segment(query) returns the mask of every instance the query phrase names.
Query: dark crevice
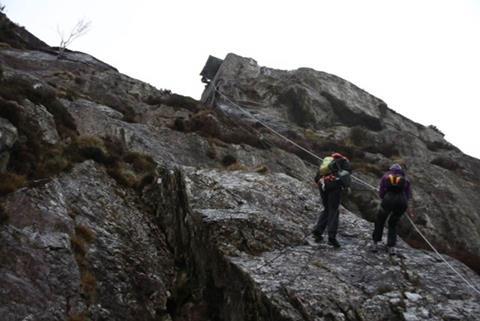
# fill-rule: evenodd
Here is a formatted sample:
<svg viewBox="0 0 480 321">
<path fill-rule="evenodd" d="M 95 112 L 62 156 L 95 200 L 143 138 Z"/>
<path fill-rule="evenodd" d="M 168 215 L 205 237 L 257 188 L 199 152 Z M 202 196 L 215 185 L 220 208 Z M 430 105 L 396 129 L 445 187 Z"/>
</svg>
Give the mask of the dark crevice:
<svg viewBox="0 0 480 321">
<path fill-rule="evenodd" d="M 218 248 L 215 242 L 211 240 L 208 225 L 204 225 L 199 213 L 191 211 L 182 174 L 179 170 L 165 170 L 161 171 L 157 181 L 161 183 L 146 187 L 143 197 L 143 201 L 156 209 L 153 214 L 155 219 L 167 236 L 168 243 L 175 258 L 175 281 L 170 290 L 172 296 L 168 299 L 166 309 L 173 321 L 196 320 L 201 321 L 205 320 L 214 321 L 239 320 L 251 321 L 262 320 L 287 320 L 273 304 L 257 288 L 250 275 L 231 262 Z"/>
</svg>

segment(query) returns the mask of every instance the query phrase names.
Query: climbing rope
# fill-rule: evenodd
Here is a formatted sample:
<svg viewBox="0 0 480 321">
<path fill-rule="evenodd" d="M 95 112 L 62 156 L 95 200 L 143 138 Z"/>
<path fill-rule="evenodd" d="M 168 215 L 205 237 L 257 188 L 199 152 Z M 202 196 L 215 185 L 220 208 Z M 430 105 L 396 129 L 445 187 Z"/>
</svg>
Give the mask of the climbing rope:
<svg viewBox="0 0 480 321">
<path fill-rule="evenodd" d="M 314 153 L 300 145 L 295 142 L 277 131 L 256 117 L 251 113 L 247 110 L 238 104 L 232 101 L 229 97 L 224 94 L 216 87 L 214 83 L 211 83 L 212 87 L 213 87 L 215 92 L 221 96 L 233 106 L 237 108 L 246 115 L 254 120 L 269 130 L 276 135 L 317 159 L 323 162 L 323 159 Z M 409 216 L 410 215 L 406 215 L 409 221 L 417 232 L 422 238 L 443 262 L 456 274 L 472 289 L 478 294 L 480 294 L 480 290 L 478 289 L 468 280 L 449 263 L 439 252 L 420 230 Z M 368 187 L 374 191 L 378 191 L 378 189 L 372 185 L 365 181 L 353 175 L 351 177 L 355 180 L 364 185 Z M 282 251 L 271 260 L 261 266 L 269 265 L 281 256 L 283 251 Z M 299 276 L 297 275 L 295 279 Z"/>
<path fill-rule="evenodd" d="M 301 150 L 321 161 L 324 159 L 307 149 L 285 136 L 280 133 L 262 121 L 257 118 L 247 110 L 234 102 L 221 92 L 218 89 L 213 83 L 212 85 L 215 91 L 219 94 L 227 101 L 235 107 L 236 107 L 245 114 L 278 136 L 283 139 L 287 141 Z M 376 191 L 377 189 L 372 185 L 352 175 L 352 178 L 362 184 L 369 187 Z"/>
<path fill-rule="evenodd" d="M 450 264 L 438 251 L 433 245 L 424 235 L 416 225 L 410 217 L 409 215 L 406 215 L 408 219 L 414 228 L 417 232 L 425 241 L 430 247 L 445 264 L 453 271 L 470 287 L 478 294 L 480 294 L 480 290 L 478 289 L 467 279 Z"/>
<path fill-rule="evenodd" d="M 254 116 L 247 110 L 232 101 L 226 96 L 217 89 L 217 87 L 212 84 L 216 92 L 220 94 L 223 97 L 229 102 L 240 110 L 245 114 L 247 115 L 266 128 L 278 136 L 285 140 L 289 142 L 298 148 L 323 162 L 323 158 L 322 158 L 303 147 L 287 137 L 283 135 L 265 123 Z"/>
</svg>

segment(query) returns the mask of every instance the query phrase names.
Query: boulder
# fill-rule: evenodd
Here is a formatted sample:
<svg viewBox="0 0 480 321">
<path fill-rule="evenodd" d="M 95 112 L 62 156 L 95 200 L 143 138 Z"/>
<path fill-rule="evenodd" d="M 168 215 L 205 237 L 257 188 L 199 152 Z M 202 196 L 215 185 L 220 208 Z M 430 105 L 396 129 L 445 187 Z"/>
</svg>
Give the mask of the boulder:
<svg viewBox="0 0 480 321">
<path fill-rule="evenodd" d="M 52 145 L 58 143 L 60 139 L 59 135 L 57 131 L 55 121 L 53 116 L 44 106 L 39 104 L 35 104 L 28 100 L 24 100 L 20 106 L 20 114 L 22 114 L 24 118 L 26 123 L 21 125 L 25 128 L 30 128 L 28 129 L 36 134 L 38 139 L 43 142 Z"/>
</svg>

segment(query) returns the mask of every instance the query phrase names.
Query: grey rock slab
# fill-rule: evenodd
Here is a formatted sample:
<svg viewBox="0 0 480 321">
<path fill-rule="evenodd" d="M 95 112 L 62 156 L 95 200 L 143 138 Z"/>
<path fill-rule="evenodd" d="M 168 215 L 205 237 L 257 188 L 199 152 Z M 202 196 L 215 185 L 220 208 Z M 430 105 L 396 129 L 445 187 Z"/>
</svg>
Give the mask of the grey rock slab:
<svg viewBox="0 0 480 321">
<path fill-rule="evenodd" d="M 59 140 L 59 135 L 57 131 L 55 121 L 53 115 L 42 105 L 34 104 L 28 100 L 24 100 L 22 104 L 22 112 L 24 112 L 28 120 L 28 124 L 25 124 L 25 126 L 31 126 L 32 128 L 36 128 L 38 134 L 41 140 L 47 143 L 52 144 L 56 144 Z"/>
<path fill-rule="evenodd" d="M 18 132 L 16 127 L 12 125 L 9 121 L 3 118 L 0 118 L 0 152 L 3 152 L 11 148 L 16 141 L 18 137 Z"/>
<path fill-rule="evenodd" d="M 480 199 L 478 195 L 480 188 L 480 161 L 462 153 L 444 138 L 442 133 L 433 126 L 425 127 L 397 113 L 388 107 L 384 102 L 340 77 L 306 68 L 287 71 L 262 67 L 255 60 L 228 53 L 220 66 L 214 78 L 202 94 L 202 101 L 230 115 L 239 122 L 246 122 L 257 125 L 261 122 L 283 135 L 292 139 L 320 156 L 331 150 L 342 151 L 351 157 L 356 175 L 376 186 L 382 172 L 395 162 L 405 163 L 413 185 L 413 200 L 411 206 L 417 214 L 417 223 L 421 231 L 442 251 L 460 259 L 478 272 L 480 268 L 480 237 L 478 227 L 480 223 Z M 375 203 L 371 201 L 376 199 L 375 191 L 362 191 L 368 187 L 356 185 L 355 197 L 349 206 L 364 217 L 371 219 L 376 215 Z M 423 248 L 429 247 L 418 235 L 407 220 L 400 222 L 400 233 L 408 238 L 410 243 Z M 280 148 L 302 155 L 300 151 L 285 142 Z M 303 159 L 313 162 L 309 157 L 303 155 Z M 268 138 L 278 138 L 273 132 Z"/>
<path fill-rule="evenodd" d="M 3 319 L 21 320 L 30 316 L 35 320 L 63 320 L 84 314 L 93 319 L 107 316 L 113 319 L 136 320 L 158 320 L 160 311 L 166 311 L 167 290 L 171 284 L 173 261 L 162 232 L 147 213 L 139 210 L 132 201 L 133 197 L 122 191 L 103 169 L 88 161 L 75 167 L 73 171 L 36 188 L 21 190 L 9 195 L 4 204 L 5 211 L 9 216 L 9 225 L 0 226 L 1 246 L 0 279 L 4 290 L 0 292 L 0 305 Z"/>
<path fill-rule="evenodd" d="M 294 178 L 281 174 L 264 175 L 238 171 L 227 174 L 213 170 L 192 170 L 187 173 L 187 185 L 193 209 L 200 213 L 212 239 L 234 265 L 238 266 L 259 289 L 289 320 L 303 320 L 304 314 L 310 317 L 318 316 L 320 320 L 331 318 L 335 320 L 386 320 L 399 313 L 406 318 L 422 320 L 426 319 L 437 320 L 453 316 L 467 320 L 474 320 L 480 312 L 480 305 L 474 303 L 478 298 L 443 262 L 430 253 L 410 248 L 405 242 L 399 240 L 399 256 L 391 257 L 386 252 L 372 253 L 370 247 L 370 239 L 373 226 L 345 209 L 341 210 L 339 237 L 342 248 L 337 250 L 324 243 L 312 245 L 304 242 L 311 226 L 321 209 L 316 192 Z M 447 257 L 447 261 L 479 287 L 480 278 L 460 262 Z M 438 308 L 440 302 L 452 308 L 443 310 Z M 302 205 L 307 203 L 313 211 L 307 211 Z M 463 309 L 456 306 L 462 302 Z"/>
<path fill-rule="evenodd" d="M 5 172 L 10 158 L 10 152 L 9 154 L 11 148 L 18 139 L 18 132 L 16 127 L 12 125 L 9 121 L 3 118 L 0 118 L 0 172 Z"/>
</svg>

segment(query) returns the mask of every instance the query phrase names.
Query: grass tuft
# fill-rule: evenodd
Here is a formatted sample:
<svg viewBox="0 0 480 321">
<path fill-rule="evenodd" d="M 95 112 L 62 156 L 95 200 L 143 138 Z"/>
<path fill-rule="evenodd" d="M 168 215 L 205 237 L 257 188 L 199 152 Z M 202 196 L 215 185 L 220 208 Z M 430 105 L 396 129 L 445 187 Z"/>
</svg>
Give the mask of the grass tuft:
<svg viewBox="0 0 480 321">
<path fill-rule="evenodd" d="M 222 158 L 222 162 L 221 160 L 223 166 L 227 167 L 233 164 L 237 163 L 237 159 L 233 156 L 229 154 L 227 155 L 226 155 Z"/>
<path fill-rule="evenodd" d="M 253 170 L 258 173 L 265 174 L 269 172 L 270 171 L 268 167 L 265 165 L 261 165 L 257 167 Z"/>
<path fill-rule="evenodd" d="M 4 195 L 15 191 L 20 188 L 25 186 L 27 182 L 27 180 L 25 176 L 7 172 L 8 173 L 1 173 L 0 176 L 0 195 Z"/>
<path fill-rule="evenodd" d="M 75 234 L 72 238 L 71 236 L 71 245 L 73 250 L 76 255 L 76 256 L 84 258 L 87 252 L 88 243 L 81 237 L 76 235 Z"/>
<path fill-rule="evenodd" d="M 98 137 L 92 136 L 80 136 L 75 139 L 73 143 L 69 147 L 69 152 L 72 158 L 77 161 L 82 161 L 87 159 L 91 159 L 99 163 L 108 163 L 108 155 L 106 147 L 103 140 Z"/>
<path fill-rule="evenodd" d="M 94 276 L 90 271 L 84 271 L 82 274 L 80 283 L 82 291 L 84 292 L 91 301 L 93 301 L 96 295 L 96 286 L 97 286 L 95 277 Z"/>
<path fill-rule="evenodd" d="M 237 162 L 231 164 L 226 167 L 227 170 L 232 171 L 239 171 L 237 170 L 245 171 L 249 169 L 243 164 L 237 161 Z"/>
<path fill-rule="evenodd" d="M 8 224 L 9 220 L 9 216 L 4 207 L 3 204 L 0 204 L 0 225 L 4 224 Z"/>
<path fill-rule="evenodd" d="M 137 152 L 128 152 L 123 159 L 126 162 L 132 165 L 133 169 L 137 172 L 146 172 L 154 170 L 156 166 L 156 164 L 152 157 L 149 155 Z"/>
<path fill-rule="evenodd" d="M 89 227 L 85 225 L 77 225 L 75 228 L 75 232 L 78 237 L 83 239 L 85 242 L 90 243 L 91 243 L 96 239 L 96 235 L 94 231 Z"/>
<path fill-rule="evenodd" d="M 114 179 L 121 185 L 128 188 L 135 188 L 139 182 L 139 180 L 136 174 L 131 170 L 127 168 L 126 169 L 124 165 L 120 164 L 119 164 L 115 166 L 107 169 L 108 174 Z"/>
</svg>

